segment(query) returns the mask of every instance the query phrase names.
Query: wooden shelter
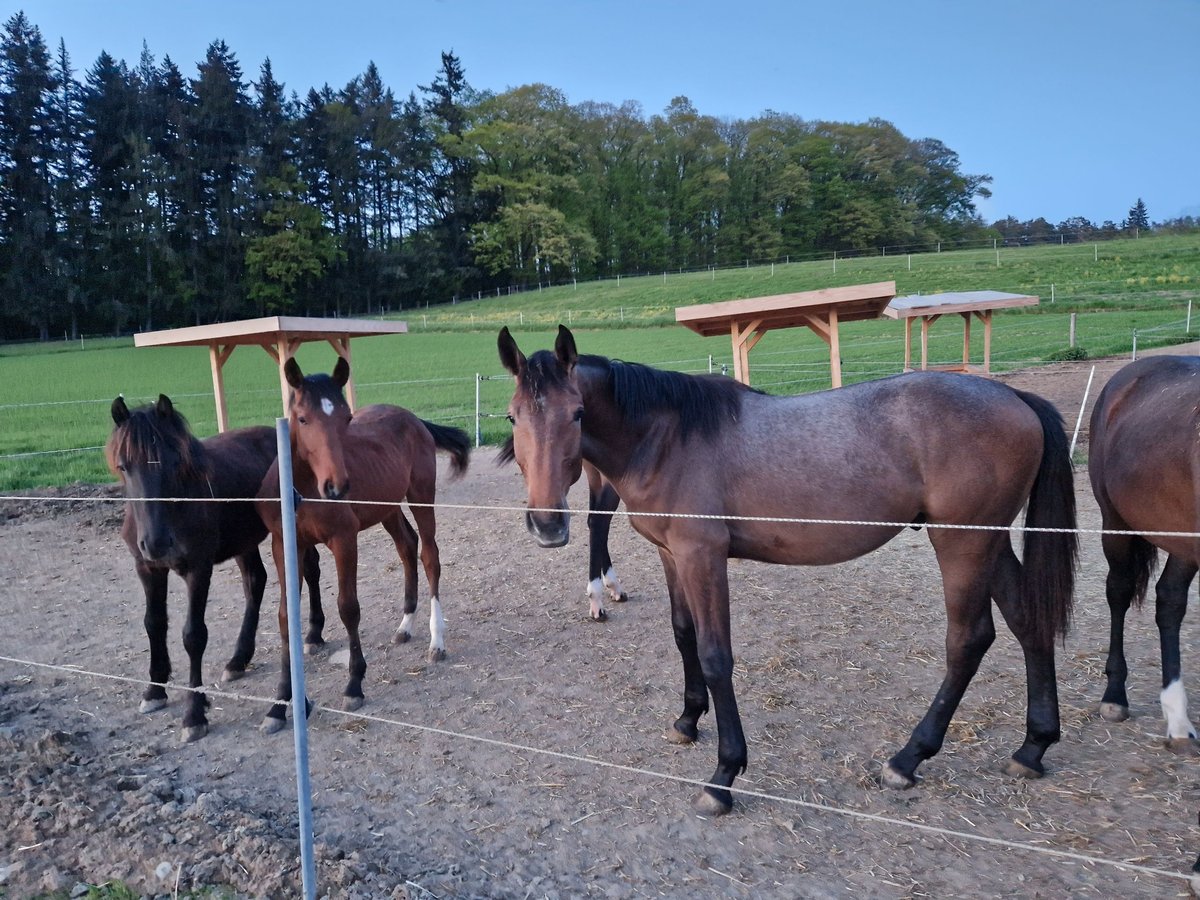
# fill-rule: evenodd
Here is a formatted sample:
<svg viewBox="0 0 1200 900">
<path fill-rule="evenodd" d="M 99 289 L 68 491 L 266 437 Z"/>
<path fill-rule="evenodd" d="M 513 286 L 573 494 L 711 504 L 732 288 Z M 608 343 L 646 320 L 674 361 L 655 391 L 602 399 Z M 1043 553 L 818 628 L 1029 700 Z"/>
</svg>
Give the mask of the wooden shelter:
<svg viewBox="0 0 1200 900">
<path fill-rule="evenodd" d="M 804 326 L 813 330 L 830 348 L 831 378 L 833 388 L 841 386 L 839 323 L 880 317 L 884 308 L 895 295 L 895 282 L 883 282 L 712 303 L 676 308 L 676 321 L 703 336 L 730 334 L 732 338 L 735 379 L 749 385 L 749 353 L 766 332 L 773 329 Z"/>
<path fill-rule="evenodd" d="M 913 319 L 920 319 L 921 370 L 928 369 L 928 335 L 930 326 L 942 316 L 956 313 L 962 316 L 964 323 L 963 354 L 961 363 L 933 367 L 950 371 L 970 372 L 970 342 L 972 317 L 980 318 L 984 326 L 983 372 L 989 374 L 993 310 L 1037 305 L 1041 301 L 1035 296 L 985 290 L 896 297 L 883 311 L 883 315 L 895 319 L 905 319 L 905 346 L 904 371 L 911 371 L 911 336 Z"/>
<path fill-rule="evenodd" d="M 289 390 L 283 367 L 303 342 L 328 341 L 340 357 L 350 362 L 350 338 L 407 332 L 407 323 L 398 321 L 276 316 L 134 334 L 136 347 L 161 346 L 207 346 L 209 351 L 218 428 L 222 432 L 228 429 L 228 413 L 224 390 L 223 367 L 236 346 L 253 345 L 261 347 L 278 363 L 283 406 L 286 413 Z M 352 368 L 351 379 L 346 386 L 346 396 L 351 409 L 356 408 Z"/>
</svg>

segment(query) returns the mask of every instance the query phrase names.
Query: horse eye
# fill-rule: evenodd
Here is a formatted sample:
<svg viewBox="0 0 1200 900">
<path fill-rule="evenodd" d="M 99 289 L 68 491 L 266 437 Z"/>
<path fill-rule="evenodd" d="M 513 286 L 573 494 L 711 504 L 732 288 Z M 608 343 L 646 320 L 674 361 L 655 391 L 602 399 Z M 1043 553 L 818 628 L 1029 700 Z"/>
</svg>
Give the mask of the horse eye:
<svg viewBox="0 0 1200 900">
<path fill-rule="evenodd" d="M 574 422 L 581 422 L 584 415 L 584 410 L 581 406 L 575 413 L 573 419 Z"/>
<path fill-rule="evenodd" d="M 304 416 L 298 416 L 297 418 L 298 424 L 303 425 L 307 425 L 307 418 Z"/>
<path fill-rule="evenodd" d="M 506 414 L 505 418 L 507 419 L 509 423 L 515 425 L 515 417 L 511 414 Z"/>
<path fill-rule="evenodd" d="M 116 465 L 117 470 L 121 473 L 127 473 L 127 467 L 124 462 L 118 462 Z"/>
</svg>

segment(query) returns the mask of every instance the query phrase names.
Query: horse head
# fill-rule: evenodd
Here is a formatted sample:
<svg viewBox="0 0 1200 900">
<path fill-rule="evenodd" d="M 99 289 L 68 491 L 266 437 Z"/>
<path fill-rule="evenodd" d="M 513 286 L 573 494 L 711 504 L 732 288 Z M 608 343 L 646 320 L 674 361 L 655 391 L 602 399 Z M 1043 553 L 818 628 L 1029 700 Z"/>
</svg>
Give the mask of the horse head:
<svg viewBox="0 0 1200 900">
<path fill-rule="evenodd" d="M 560 324 L 554 352 L 540 351 L 526 358 L 505 326 L 499 333 L 498 348 L 501 362 L 516 378 L 516 387 L 508 408 L 508 418 L 513 427 L 511 446 L 512 455 L 523 475 L 528 489 L 526 527 L 542 547 L 560 547 L 569 542 L 568 490 L 580 477 L 582 470 L 582 422 L 584 411 L 581 393 L 573 377 L 578 355 L 572 333 Z"/>
<path fill-rule="evenodd" d="M 136 545 L 143 558 L 150 561 L 169 561 L 179 556 L 181 549 L 176 530 L 177 515 L 176 504 L 151 501 L 202 495 L 200 486 L 207 476 L 206 461 L 202 447 L 191 433 L 183 416 L 177 412 L 167 395 L 160 395 L 156 403 L 131 411 L 120 395 L 114 400 L 111 409 L 114 427 L 105 449 L 109 469 L 122 481 L 128 502 L 127 509 L 136 532 Z"/>
<path fill-rule="evenodd" d="M 294 358 L 287 361 L 284 370 L 285 377 L 292 390 L 288 401 L 293 459 L 305 464 L 312 472 L 320 495 L 326 499 L 334 500 L 346 497 L 351 489 L 343 449 L 343 441 L 352 416 L 342 390 L 349 379 L 350 369 L 346 359 L 339 357 L 332 374 L 304 376 Z"/>
</svg>

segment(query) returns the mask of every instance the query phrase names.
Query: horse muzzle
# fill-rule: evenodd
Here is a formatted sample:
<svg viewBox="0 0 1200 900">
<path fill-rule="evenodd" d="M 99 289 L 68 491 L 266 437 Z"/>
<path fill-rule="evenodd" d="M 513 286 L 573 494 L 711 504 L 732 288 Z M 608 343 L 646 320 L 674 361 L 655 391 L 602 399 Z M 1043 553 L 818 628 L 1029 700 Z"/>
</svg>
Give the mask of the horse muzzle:
<svg viewBox="0 0 1200 900">
<path fill-rule="evenodd" d="M 564 511 L 528 511 L 525 515 L 526 526 L 541 548 L 555 548 L 565 546 L 569 541 L 569 515 Z"/>
</svg>

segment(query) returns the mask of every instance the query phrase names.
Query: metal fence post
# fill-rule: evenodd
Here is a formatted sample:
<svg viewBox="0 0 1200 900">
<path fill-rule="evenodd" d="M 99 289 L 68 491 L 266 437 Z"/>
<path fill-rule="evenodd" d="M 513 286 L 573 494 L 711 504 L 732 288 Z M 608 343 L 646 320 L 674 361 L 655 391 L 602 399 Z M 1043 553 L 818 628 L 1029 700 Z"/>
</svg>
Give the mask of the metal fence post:
<svg viewBox="0 0 1200 900">
<path fill-rule="evenodd" d="M 292 697 L 293 731 L 296 766 L 303 895 L 308 900 L 314 900 L 316 893 L 316 879 L 313 842 L 311 787 L 308 752 L 307 712 L 308 706 L 304 676 L 304 660 L 301 630 L 299 571 L 296 535 L 296 495 L 294 490 L 288 418 L 276 418 L 279 483 L 284 543 L 287 615 Z"/>
<path fill-rule="evenodd" d="M 480 373 L 476 373 L 475 380 L 475 420 L 476 424 L 475 433 L 475 446 L 477 450 L 481 445 L 481 385 L 482 377 Z"/>
</svg>

